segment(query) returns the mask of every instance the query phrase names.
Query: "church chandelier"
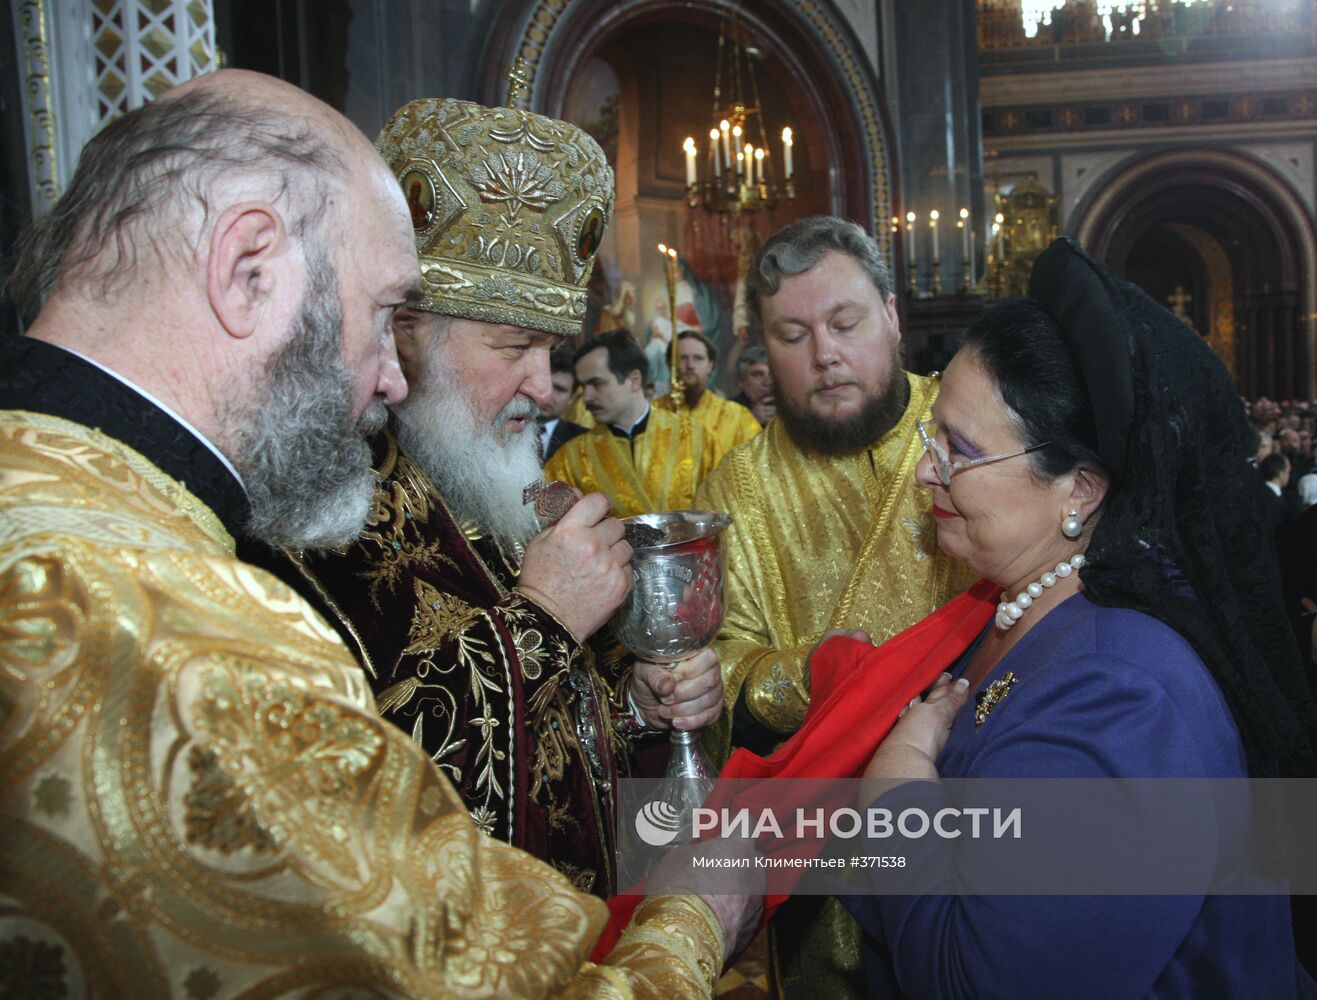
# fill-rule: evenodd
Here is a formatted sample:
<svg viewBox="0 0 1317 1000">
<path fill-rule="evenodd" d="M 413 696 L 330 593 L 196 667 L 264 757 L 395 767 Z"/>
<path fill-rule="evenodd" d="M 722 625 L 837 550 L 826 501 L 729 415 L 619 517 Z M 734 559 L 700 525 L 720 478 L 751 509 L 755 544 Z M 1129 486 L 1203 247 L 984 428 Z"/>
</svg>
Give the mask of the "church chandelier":
<svg viewBox="0 0 1317 1000">
<path fill-rule="evenodd" d="M 784 122 L 780 130 L 781 176 L 769 139 L 769 128 L 759 89 L 760 51 L 745 42 L 742 25 L 734 12 L 730 26 L 725 18 L 720 25 L 711 116 L 700 140 L 689 134 L 683 141 L 688 205 L 729 220 L 759 212 L 771 212 L 784 200 L 795 199 L 793 152 L 795 139 L 791 125 Z"/>
</svg>

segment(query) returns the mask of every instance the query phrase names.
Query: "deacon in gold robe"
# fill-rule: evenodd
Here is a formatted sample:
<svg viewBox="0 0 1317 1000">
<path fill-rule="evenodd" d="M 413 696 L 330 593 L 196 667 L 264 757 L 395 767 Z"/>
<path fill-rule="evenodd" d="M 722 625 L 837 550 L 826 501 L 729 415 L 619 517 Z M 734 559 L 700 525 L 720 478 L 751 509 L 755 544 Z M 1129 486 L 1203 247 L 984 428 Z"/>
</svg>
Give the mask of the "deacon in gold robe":
<svg viewBox="0 0 1317 1000">
<path fill-rule="evenodd" d="M 544 467 L 545 479 L 559 479 L 585 492 L 601 491 L 611 499 L 617 517 L 692 507 L 697 486 L 716 465 L 717 454 L 713 438 L 688 411 L 673 414 L 648 403 L 643 390 L 647 362 L 642 351 L 626 331 L 613 331 L 590 340 L 576 352 L 576 375 L 586 406 L 596 422 L 594 428 L 566 443 Z"/>
<path fill-rule="evenodd" d="M 974 574 L 938 551 L 928 491 L 917 487 L 914 468 L 923 453 L 914 420 L 929 419 L 937 384 L 901 370 L 898 320 L 890 275 L 874 241 L 856 225 L 839 219 L 818 217 L 793 222 L 764 243 L 747 276 L 748 304 L 761 320 L 779 415 L 755 440 L 731 453 L 698 493 L 697 506 L 730 513 L 725 584 L 726 618 L 715 644 L 724 671 L 726 714 L 710 737 L 719 760 L 735 744 L 766 753 L 798 728 L 810 700 L 809 654 L 829 630 L 862 632 L 878 644 L 925 617 L 972 582 Z M 835 900 L 816 897 L 793 900 L 775 918 L 777 984 L 788 997 L 864 996 L 858 928 Z"/>
<path fill-rule="evenodd" d="M 6 990 L 15 996 L 159 997 L 361 995 L 406 997 L 707 996 L 731 937 L 749 915 L 735 897 L 650 899 L 602 965 L 586 960 L 607 911 L 546 865 L 479 832 L 446 779 L 413 742 L 379 717 L 364 676 L 333 631 L 292 590 L 233 555 L 239 533 L 293 546 L 339 544 L 361 530 L 373 492 L 366 437 L 405 392 L 386 319 L 419 282 L 407 205 L 387 169 L 347 120 L 288 84 L 231 70 L 196 80 L 115 121 L 89 144 L 62 199 L 23 245 L 12 286 L 22 307 L 41 310 L 28 335 L 0 346 L 0 889 L 6 900 L 0 940 Z"/>
<path fill-rule="evenodd" d="M 762 426 L 750 410 L 717 394 L 707 384 L 717 357 L 716 347 L 697 331 L 684 331 L 678 335 L 680 372 L 684 392 L 680 398 L 675 391 L 657 400 L 655 405 L 673 413 L 687 408 L 713 439 L 716 458 L 714 467 L 731 449 L 757 436 Z"/>
</svg>

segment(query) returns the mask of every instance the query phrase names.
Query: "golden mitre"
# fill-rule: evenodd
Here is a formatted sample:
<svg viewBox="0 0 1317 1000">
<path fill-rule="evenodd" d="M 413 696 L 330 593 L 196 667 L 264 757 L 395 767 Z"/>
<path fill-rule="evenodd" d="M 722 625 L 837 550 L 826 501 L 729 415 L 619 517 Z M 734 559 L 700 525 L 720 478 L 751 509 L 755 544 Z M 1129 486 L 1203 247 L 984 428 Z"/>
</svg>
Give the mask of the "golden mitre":
<svg viewBox="0 0 1317 1000">
<path fill-rule="evenodd" d="M 455 99 L 422 99 L 408 103 L 395 112 L 378 137 L 377 146 L 400 182 L 411 214 L 422 273 L 423 295 L 419 308 L 441 314 L 568 335 L 580 334 L 586 310 L 586 284 L 614 202 L 614 175 L 597 143 L 576 126 L 518 108 L 491 108 Z"/>
</svg>

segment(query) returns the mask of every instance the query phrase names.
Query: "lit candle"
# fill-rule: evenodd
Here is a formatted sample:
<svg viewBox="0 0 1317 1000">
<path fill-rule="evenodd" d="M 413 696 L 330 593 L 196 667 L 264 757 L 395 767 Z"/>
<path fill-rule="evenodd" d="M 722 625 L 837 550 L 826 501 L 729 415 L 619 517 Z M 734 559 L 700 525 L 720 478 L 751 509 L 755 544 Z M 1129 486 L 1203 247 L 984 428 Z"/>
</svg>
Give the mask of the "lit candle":
<svg viewBox="0 0 1317 1000">
<path fill-rule="evenodd" d="M 723 161 L 729 172 L 732 168 L 732 163 L 730 154 L 729 139 L 730 123 L 725 119 L 720 122 L 720 127 Z"/>
<path fill-rule="evenodd" d="M 786 180 L 790 180 L 793 176 L 793 135 L 790 127 L 784 127 L 782 134 L 783 150 L 784 176 Z"/>
<path fill-rule="evenodd" d="M 764 169 L 765 151 L 761 148 L 754 150 L 757 172 L 757 180 L 759 184 L 765 184 Z"/>
<path fill-rule="evenodd" d="M 713 161 L 714 177 L 720 177 L 721 173 L 721 160 L 718 148 L 719 131 L 716 129 L 710 129 L 710 149 Z"/>
<path fill-rule="evenodd" d="M 738 151 L 737 155 L 736 170 L 736 176 L 739 178 L 744 178 L 745 160 L 744 153 Z"/>
<path fill-rule="evenodd" d="M 959 212 L 959 219 L 958 226 L 961 230 L 962 240 L 962 251 L 963 259 L 967 261 L 971 259 L 971 253 L 969 233 L 969 222 L 968 224 L 969 213 L 968 209 L 962 208 Z"/>
<path fill-rule="evenodd" d="M 997 213 L 994 218 L 994 233 L 996 244 L 996 253 L 998 262 L 1001 263 L 1004 258 L 1004 215 L 1001 213 Z"/>
<path fill-rule="evenodd" d="M 917 217 L 915 212 L 911 211 L 906 215 L 907 228 L 906 232 L 907 242 L 908 269 L 911 276 L 911 284 L 915 284 L 915 277 L 917 273 L 916 264 L 916 248 L 914 236 L 914 228 Z"/>
<path fill-rule="evenodd" d="M 938 235 L 938 221 L 940 217 L 938 210 L 932 210 L 930 213 L 930 221 L 932 252 L 932 257 L 935 262 L 940 259 Z"/>
<path fill-rule="evenodd" d="M 658 250 L 660 254 L 666 257 L 668 249 L 665 244 L 659 242 L 658 246 Z"/>
<path fill-rule="evenodd" d="M 745 171 L 745 179 L 747 184 L 753 185 L 755 181 L 754 174 L 754 152 L 752 144 L 746 143 L 743 148 Z"/>
<path fill-rule="evenodd" d="M 731 133 L 732 143 L 732 147 L 737 151 L 737 173 L 738 177 L 744 177 L 742 170 L 744 164 L 741 146 L 742 127 L 739 124 L 732 127 Z"/>
<path fill-rule="evenodd" d="M 686 183 L 688 187 L 693 187 L 696 183 L 696 147 L 693 137 L 686 137 L 683 144 L 683 149 L 685 153 Z"/>
</svg>

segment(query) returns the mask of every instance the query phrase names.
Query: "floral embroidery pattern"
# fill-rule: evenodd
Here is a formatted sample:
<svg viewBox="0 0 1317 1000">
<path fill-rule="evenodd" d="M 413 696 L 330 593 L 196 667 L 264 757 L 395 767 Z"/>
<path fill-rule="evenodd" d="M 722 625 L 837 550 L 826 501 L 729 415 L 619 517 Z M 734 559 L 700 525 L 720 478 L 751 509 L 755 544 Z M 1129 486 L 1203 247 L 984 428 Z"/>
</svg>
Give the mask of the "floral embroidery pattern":
<svg viewBox="0 0 1317 1000">
<path fill-rule="evenodd" d="M 296 844 L 305 855 L 348 881 L 359 879 L 360 832 L 368 828 L 359 787 L 382 758 L 384 741 L 376 721 L 326 699 L 314 697 L 284 681 L 227 664 L 216 664 L 203 669 L 202 694 L 194 709 L 198 734 L 210 743 L 191 759 L 195 781 L 188 795 L 188 836 L 207 836 L 210 843 L 231 845 L 242 839 L 265 844 L 253 830 L 258 828 L 272 845 Z M 233 784 L 232 790 L 223 788 L 214 776 L 217 771 Z"/>
<path fill-rule="evenodd" d="M 495 153 L 484 160 L 471 174 L 471 182 L 484 201 L 494 203 L 506 203 L 510 217 L 515 218 L 522 207 L 541 209 L 560 200 L 568 193 L 566 185 L 557 178 L 552 164 L 542 162 L 533 151 L 518 151 L 514 153 Z"/>
</svg>

